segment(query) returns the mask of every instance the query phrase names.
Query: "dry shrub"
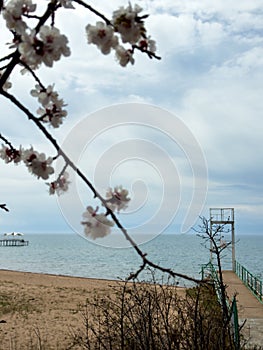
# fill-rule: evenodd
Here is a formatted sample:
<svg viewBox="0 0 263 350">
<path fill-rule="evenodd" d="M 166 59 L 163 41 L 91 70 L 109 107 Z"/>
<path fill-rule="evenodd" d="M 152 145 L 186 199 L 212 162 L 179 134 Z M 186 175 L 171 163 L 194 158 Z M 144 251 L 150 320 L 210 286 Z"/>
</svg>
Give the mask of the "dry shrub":
<svg viewBox="0 0 263 350">
<path fill-rule="evenodd" d="M 217 301 L 213 286 L 203 285 L 188 289 L 184 292 L 176 287 L 176 283 L 169 281 L 160 285 L 153 279 L 153 283 L 135 282 L 121 282 L 118 286 L 112 287 L 111 293 L 97 296 L 88 300 L 82 311 L 83 319 L 83 328 L 74 334 L 73 348 L 93 350 L 175 350 L 204 349 L 215 350 L 234 349 L 231 337 L 230 324 L 225 324 L 222 315 L 222 310 Z"/>
</svg>

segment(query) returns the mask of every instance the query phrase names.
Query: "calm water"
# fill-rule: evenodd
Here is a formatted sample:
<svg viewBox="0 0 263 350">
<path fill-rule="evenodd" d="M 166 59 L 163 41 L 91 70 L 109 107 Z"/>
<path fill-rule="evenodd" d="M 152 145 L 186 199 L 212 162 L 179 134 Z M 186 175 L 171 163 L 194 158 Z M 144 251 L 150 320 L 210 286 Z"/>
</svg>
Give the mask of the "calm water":
<svg viewBox="0 0 263 350">
<path fill-rule="evenodd" d="M 30 241 L 29 246 L 23 247 L 0 247 L 0 268 L 4 269 L 75 276 L 112 279 L 123 278 L 127 277 L 131 272 L 139 268 L 141 261 L 132 248 L 109 248 L 97 245 L 86 240 L 76 234 L 36 234 L 34 235 L 27 235 L 23 238 Z M 173 269 L 177 272 L 187 274 L 193 277 L 200 277 L 199 273 L 201 264 L 207 263 L 210 257 L 208 249 L 202 246 L 202 239 L 192 234 L 185 234 L 183 235 L 161 235 L 151 241 L 140 246 L 143 252 L 147 252 L 149 258 L 156 263 Z M 263 235 L 259 236 L 247 236 L 238 236 L 236 246 L 236 259 L 255 275 L 258 275 L 262 280 L 263 274 Z M 231 269 L 231 248 L 228 248 L 223 261 L 224 268 Z M 145 273 L 141 278 L 148 278 Z M 118 236 L 111 239 L 118 239 Z M 183 285 L 183 280 L 179 282 Z"/>
</svg>

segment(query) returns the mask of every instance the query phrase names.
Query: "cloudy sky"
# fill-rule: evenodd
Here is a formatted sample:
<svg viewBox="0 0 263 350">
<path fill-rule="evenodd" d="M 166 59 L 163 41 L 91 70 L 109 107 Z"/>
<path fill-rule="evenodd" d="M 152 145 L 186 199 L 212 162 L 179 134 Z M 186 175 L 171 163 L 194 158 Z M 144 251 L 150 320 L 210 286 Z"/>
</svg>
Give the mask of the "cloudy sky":
<svg viewBox="0 0 263 350">
<path fill-rule="evenodd" d="M 237 234 L 253 233 L 262 234 L 263 214 L 262 185 L 263 163 L 262 131 L 263 93 L 263 19 L 262 2 L 257 0 L 245 1 L 206 0 L 200 1 L 143 0 L 138 2 L 150 16 L 146 22 L 147 31 L 156 42 L 161 60 L 150 60 L 146 55 L 135 53 L 135 65 L 123 68 L 118 65 L 113 54 L 102 56 L 95 46 L 86 45 L 85 27 L 88 23 L 95 24 L 97 18 L 77 6 L 75 11 L 62 10 L 55 23 L 69 39 L 72 55 L 56 63 L 53 69 L 42 67 L 38 73 L 45 85 L 54 84 L 56 89 L 67 104 L 68 116 L 63 126 L 58 130 L 49 129 L 74 159 L 78 165 L 103 193 L 109 186 L 122 184 L 129 189 L 131 196 L 130 208 L 119 219 L 133 232 L 164 232 L 177 233 L 187 231 L 198 222 L 198 215 L 209 216 L 209 208 L 223 207 L 235 208 Z M 1 163 L 0 203 L 7 203 L 10 213 L 0 212 L 0 232 L 12 231 L 35 232 L 69 232 L 81 230 L 79 223 L 84 209 L 88 204 L 96 205 L 89 192 L 77 178 L 72 177 L 73 190 L 58 199 L 49 196 L 46 183 L 31 176 L 23 165 L 15 166 Z M 1 115 L 0 132 L 11 140 L 15 146 L 33 147 L 53 156 L 55 152 L 38 130 L 16 109 L 1 97 L 0 102 Z M 28 92 L 36 85 L 28 75 L 21 76 L 18 69 L 12 77 L 13 86 L 11 91 L 34 112 L 38 106 Z M 89 3 L 109 17 L 116 8 L 127 5 L 126 1 L 107 1 L 101 0 L 97 8 L 95 1 Z M 7 52 L 6 42 L 10 42 L 10 35 L 6 33 L 1 38 L 1 52 Z M 1 34 L 5 24 L 0 20 Z"/>
</svg>

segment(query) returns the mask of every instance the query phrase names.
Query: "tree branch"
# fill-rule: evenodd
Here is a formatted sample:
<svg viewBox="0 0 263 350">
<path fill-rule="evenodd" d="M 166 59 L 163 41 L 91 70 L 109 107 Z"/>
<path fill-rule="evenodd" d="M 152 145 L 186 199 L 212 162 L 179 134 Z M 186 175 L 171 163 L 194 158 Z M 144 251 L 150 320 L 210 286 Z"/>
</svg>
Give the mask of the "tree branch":
<svg viewBox="0 0 263 350">
<path fill-rule="evenodd" d="M 8 212 L 9 212 L 9 210 L 6 206 L 6 204 L 0 204 L 0 208 Z"/>
<path fill-rule="evenodd" d="M 110 20 L 101 13 L 95 9 L 91 6 L 85 3 L 84 1 L 80 0 L 73 0 L 73 2 L 77 3 L 82 6 L 84 7 L 102 19 L 103 19 L 103 20 L 106 24 L 111 26 L 114 27 Z"/>
<path fill-rule="evenodd" d="M 12 95 L 2 89 L 0 93 L 8 99 L 22 111 L 27 115 L 28 119 L 34 122 L 34 123 L 51 143 L 54 147 L 60 156 L 62 156 L 65 162 L 71 167 L 90 189 L 93 193 L 94 197 L 99 199 L 117 226 L 134 249 L 141 258 L 143 262 L 143 268 L 147 265 L 170 275 L 173 277 L 177 277 L 185 279 L 196 283 L 200 283 L 201 281 L 183 274 L 177 273 L 173 271 L 169 268 L 165 268 L 158 265 L 146 258 L 146 254 L 142 252 L 142 251 L 137 244 L 131 237 L 121 223 L 115 214 L 107 205 L 107 201 L 100 194 L 93 185 L 81 171 L 66 154 L 61 148 L 58 143 L 56 139 L 51 135 L 43 125 L 39 119 L 34 116 L 29 110 Z M 140 267 L 138 274 L 142 271 Z"/>
</svg>

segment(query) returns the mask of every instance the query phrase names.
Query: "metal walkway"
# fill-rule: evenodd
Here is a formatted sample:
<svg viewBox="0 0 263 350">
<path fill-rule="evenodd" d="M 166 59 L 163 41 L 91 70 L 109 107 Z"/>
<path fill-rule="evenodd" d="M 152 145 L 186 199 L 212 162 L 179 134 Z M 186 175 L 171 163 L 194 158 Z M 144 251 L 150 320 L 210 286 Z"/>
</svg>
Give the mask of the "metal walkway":
<svg viewBox="0 0 263 350">
<path fill-rule="evenodd" d="M 242 333 L 246 338 L 249 338 L 249 345 L 254 345 L 263 346 L 263 305 L 248 288 L 234 272 L 230 271 L 224 271 L 223 274 L 224 283 L 225 283 L 227 287 L 226 291 L 229 298 L 232 299 L 235 294 L 237 295 L 237 303 L 239 318 L 239 323 L 240 325 L 246 320 Z"/>
</svg>

